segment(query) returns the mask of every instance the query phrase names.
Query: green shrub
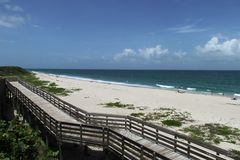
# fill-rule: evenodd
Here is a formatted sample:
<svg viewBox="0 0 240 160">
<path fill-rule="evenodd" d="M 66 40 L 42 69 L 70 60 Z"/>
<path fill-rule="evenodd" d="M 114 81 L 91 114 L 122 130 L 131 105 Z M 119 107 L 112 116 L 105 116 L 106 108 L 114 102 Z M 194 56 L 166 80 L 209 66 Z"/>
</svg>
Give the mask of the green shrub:
<svg viewBox="0 0 240 160">
<path fill-rule="evenodd" d="M 240 129 L 236 128 L 235 128 L 221 124 L 211 123 L 207 123 L 209 124 L 199 125 L 192 125 L 183 129 L 184 132 L 189 133 L 192 137 L 206 142 L 218 144 L 222 142 L 225 142 L 235 144 L 240 141 Z"/>
<path fill-rule="evenodd" d="M 182 126 L 182 122 L 178 120 L 174 120 L 170 119 L 172 120 L 165 120 L 161 121 L 164 125 L 169 126 L 179 127 Z"/>
<path fill-rule="evenodd" d="M 17 118 L 9 122 L 4 121 L 0 120 L 0 159 L 8 160 L 33 159 L 48 159 L 53 160 L 51 159 L 56 159 L 58 152 L 54 152 L 48 149 L 48 148 L 44 143 L 40 137 L 38 132 L 32 130 L 29 126 L 25 124 Z"/>
<path fill-rule="evenodd" d="M 145 115 L 144 113 L 140 112 L 136 113 L 131 113 L 130 115 L 134 117 L 141 117 Z"/>
<path fill-rule="evenodd" d="M 233 149 L 230 151 L 236 155 L 240 156 L 240 151 L 238 150 Z"/>
<path fill-rule="evenodd" d="M 180 112 L 173 108 L 158 108 L 153 110 L 156 112 L 142 113 L 143 112 L 132 113 L 131 116 L 137 117 L 143 120 L 147 121 L 158 122 L 156 123 L 160 122 L 164 125 L 174 127 L 178 127 L 182 126 L 182 124 L 193 121 L 191 117 L 190 113 L 186 112 Z"/>
<path fill-rule="evenodd" d="M 124 108 L 133 109 L 136 107 L 132 107 L 135 105 L 131 104 L 122 104 L 122 103 L 118 101 L 116 102 L 111 102 L 103 104 L 102 105 L 106 106 L 104 107 L 115 108 Z"/>
</svg>

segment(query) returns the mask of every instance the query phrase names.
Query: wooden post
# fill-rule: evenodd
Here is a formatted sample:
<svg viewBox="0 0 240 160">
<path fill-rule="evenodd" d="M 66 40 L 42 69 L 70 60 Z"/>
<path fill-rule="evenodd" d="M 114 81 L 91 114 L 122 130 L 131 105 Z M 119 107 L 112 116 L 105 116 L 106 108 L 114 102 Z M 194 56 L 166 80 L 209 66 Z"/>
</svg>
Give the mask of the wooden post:
<svg viewBox="0 0 240 160">
<path fill-rule="evenodd" d="M 34 125 L 33 123 L 33 125 L 36 130 L 39 130 L 38 120 L 34 115 L 33 120 Z"/>
<path fill-rule="evenodd" d="M 15 104 L 16 100 L 16 99 L 15 95 L 14 95 L 11 100 L 12 105 L 13 109 L 14 110 L 16 106 Z"/>
<path fill-rule="evenodd" d="M 103 126 L 102 129 L 102 138 L 103 136 L 102 143 L 103 148 L 105 145 L 105 130 Z"/>
<path fill-rule="evenodd" d="M 109 139 L 110 135 L 109 137 L 110 132 L 109 134 L 109 128 L 107 128 L 107 146 L 109 146 Z"/>
<path fill-rule="evenodd" d="M 72 109 L 73 108 L 69 107 L 69 111 L 70 117 L 72 114 Z M 55 99 L 54 98 L 54 100 L 55 100 Z"/>
<path fill-rule="evenodd" d="M 144 139 L 144 124 L 142 122 L 142 135 Z"/>
<path fill-rule="evenodd" d="M 57 136 L 59 151 L 59 159 L 62 160 L 63 160 L 62 145 L 62 130 L 61 132 L 62 128 L 62 125 L 60 121 L 58 124 L 58 129 Z"/>
<path fill-rule="evenodd" d="M 83 141 L 82 138 L 82 124 L 80 124 L 80 141 L 81 145 Z"/>
<path fill-rule="evenodd" d="M 129 121 L 130 119 L 129 125 L 130 133 L 131 131 L 132 125 L 131 127 L 132 123 L 130 118 Z"/>
<path fill-rule="evenodd" d="M 27 121 L 27 116 L 26 109 L 23 105 L 22 110 L 23 108 L 23 115 L 22 113 L 23 118 L 23 122 L 26 123 Z"/>
<path fill-rule="evenodd" d="M 19 103 L 20 103 L 18 99 L 17 98 L 16 108 L 17 114 L 20 114 L 20 107 Z"/>
<path fill-rule="evenodd" d="M 122 147 L 121 153 L 122 151 L 121 155 L 122 153 L 122 159 L 124 159 L 124 136 L 122 136 L 122 144 L 121 149 Z"/>
<path fill-rule="evenodd" d="M 52 130 L 52 117 L 50 117 L 49 120 L 49 127 L 51 133 Z"/>
<path fill-rule="evenodd" d="M 62 143 L 60 142 L 58 142 L 59 156 L 59 160 L 63 160 L 62 146 Z"/>
<path fill-rule="evenodd" d="M 125 118 L 125 129 L 127 129 L 127 118 Z"/>
<path fill-rule="evenodd" d="M 189 140 L 188 142 L 188 147 L 187 154 L 189 159 L 190 157 L 190 150 L 191 150 L 190 146 L 191 142 Z"/>
<path fill-rule="evenodd" d="M 43 112 L 43 123 L 46 127 L 47 126 L 46 121 L 46 113 Z"/>
<path fill-rule="evenodd" d="M 176 153 L 177 149 L 177 135 L 174 135 L 174 150 Z"/>
<path fill-rule="evenodd" d="M 143 158 L 143 146 L 141 146 L 141 147 L 140 160 L 144 159 Z"/>
<path fill-rule="evenodd" d="M 218 157 L 220 155 L 217 151 L 216 154 Z M 220 159 L 217 157 L 216 157 L 216 160 Z"/>
<path fill-rule="evenodd" d="M 59 130 L 60 134 L 59 132 L 59 138 L 61 142 L 62 140 L 62 124 L 63 123 L 59 122 Z"/>
<path fill-rule="evenodd" d="M 157 153 L 153 152 L 153 160 L 156 160 L 156 154 Z"/>
<path fill-rule="evenodd" d="M 106 126 L 108 126 L 108 116 L 106 116 Z"/>
<path fill-rule="evenodd" d="M 90 123 L 89 120 L 89 114 L 86 114 L 86 124 Z"/>
</svg>

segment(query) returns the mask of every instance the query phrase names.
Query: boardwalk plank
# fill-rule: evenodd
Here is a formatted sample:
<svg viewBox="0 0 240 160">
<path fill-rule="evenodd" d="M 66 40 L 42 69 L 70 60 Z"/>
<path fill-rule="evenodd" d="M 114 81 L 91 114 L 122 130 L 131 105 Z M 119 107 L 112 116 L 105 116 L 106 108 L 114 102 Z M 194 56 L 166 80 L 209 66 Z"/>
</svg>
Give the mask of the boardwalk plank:
<svg viewBox="0 0 240 160">
<path fill-rule="evenodd" d="M 179 158 L 179 160 L 188 160 L 188 158 L 180 153 L 176 152 L 173 152 L 175 151 L 171 149 L 166 147 L 167 146 L 160 145 L 162 144 L 157 144 L 149 140 L 142 137 L 127 130 L 121 129 L 116 129 L 114 130 L 126 137 L 130 138 L 136 142 L 140 144 L 139 145 L 145 146 L 145 147 L 150 149 L 151 150 L 155 151 L 155 152 L 160 154 L 170 159 L 174 158 L 175 160 L 175 156 L 177 158 Z"/>
<path fill-rule="evenodd" d="M 27 89 L 19 83 L 17 82 L 11 82 L 12 85 L 18 89 L 33 102 L 37 105 L 52 117 L 58 121 L 74 123 L 80 123 L 72 117 L 60 110 L 43 98 Z"/>
<path fill-rule="evenodd" d="M 17 82 L 10 82 L 11 84 L 19 90 L 33 102 L 49 115 L 56 120 L 61 122 L 65 122 L 77 124 L 81 124 L 81 123 L 66 113 L 59 109 L 55 106 L 40 96 L 34 93 L 19 83 Z M 184 156 L 177 152 L 160 144 L 157 144 L 154 142 L 130 131 L 126 129 L 113 129 L 114 131 L 118 133 L 124 137 L 128 138 L 136 142 L 140 146 L 138 147 L 143 146 L 149 149 L 150 150 L 149 154 L 153 154 L 153 152 L 158 153 L 170 159 L 177 159 L 182 160 L 189 159 L 185 156 Z M 74 137 L 79 138 L 78 131 L 72 130 L 74 131 L 68 132 L 70 133 L 65 133 L 61 136 L 66 139 L 67 142 L 69 140 L 71 143 L 74 139 Z M 91 137 L 93 135 L 91 134 L 88 141 L 94 143 L 95 140 L 97 144 L 98 143 L 101 144 L 101 141 L 96 137 L 100 136 L 100 139 L 101 139 L 101 134 L 95 137 L 95 139 Z M 86 141 L 88 136 L 83 136 L 85 142 Z M 128 154 L 127 152 L 124 154 Z M 80 142 L 75 142 L 78 143 Z M 117 142 L 120 143 L 122 142 Z"/>
</svg>

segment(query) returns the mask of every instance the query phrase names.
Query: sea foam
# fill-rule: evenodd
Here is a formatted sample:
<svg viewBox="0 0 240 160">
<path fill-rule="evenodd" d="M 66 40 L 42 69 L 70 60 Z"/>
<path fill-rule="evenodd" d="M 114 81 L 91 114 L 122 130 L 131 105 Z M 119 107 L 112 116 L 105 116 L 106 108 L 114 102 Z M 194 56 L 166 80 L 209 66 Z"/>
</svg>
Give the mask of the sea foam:
<svg viewBox="0 0 240 160">
<path fill-rule="evenodd" d="M 165 85 L 157 84 L 155 85 L 161 88 L 172 89 L 176 88 L 173 86 Z"/>
<path fill-rule="evenodd" d="M 191 87 L 187 88 L 188 91 L 196 91 L 196 88 L 189 88 Z"/>
<path fill-rule="evenodd" d="M 106 84 L 120 85 L 125 86 L 137 87 L 150 88 L 154 88 L 154 87 L 147 85 L 136 84 L 125 82 L 127 83 L 121 82 L 110 81 L 97 79 L 88 78 L 77 76 L 67 75 L 55 74 L 43 72 L 35 71 L 31 71 L 34 73 L 41 73 L 46 74 L 52 76 L 65 78 L 79 80 L 93 82 L 101 83 Z"/>
</svg>

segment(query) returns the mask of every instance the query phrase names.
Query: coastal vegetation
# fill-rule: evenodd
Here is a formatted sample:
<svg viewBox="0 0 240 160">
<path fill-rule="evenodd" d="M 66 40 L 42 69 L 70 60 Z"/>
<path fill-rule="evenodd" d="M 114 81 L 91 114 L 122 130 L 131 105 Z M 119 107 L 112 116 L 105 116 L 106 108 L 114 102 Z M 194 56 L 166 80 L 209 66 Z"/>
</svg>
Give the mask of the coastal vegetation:
<svg viewBox="0 0 240 160">
<path fill-rule="evenodd" d="M 82 90 L 81 88 L 72 88 L 71 91 L 76 92 Z"/>
<path fill-rule="evenodd" d="M 191 125 L 183 128 L 182 126 L 183 124 L 187 124 L 189 122 L 194 122 L 194 121 L 191 117 L 190 113 L 186 112 L 180 112 L 173 108 L 158 108 L 151 112 L 146 113 L 142 112 L 135 112 L 130 114 L 131 116 L 139 118 L 143 120 L 148 121 L 155 123 L 159 123 L 165 126 L 176 127 L 182 127 L 178 129 L 184 132 L 189 135 L 193 138 L 207 143 L 214 144 L 219 144 L 223 142 L 238 145 L 240 144 L 240 129 L 231 127 L 226 125 L 215 123 L 211 123 L 195 125 Z M 240 151 L 239 150 L 232 149 L 230 150 L 233 154 L 240 155 Z"/>
<path fill-rule="evenodd" d="M 14 66 L 12 67 L 0 67 L 0 77 L 11 78 L 15 78 L 13 77 L 19 78 L 31 84 L 44 90 L 49 92 L 50 93 L 61 96 L 66 96 L 72 92 L 72 91 L 58 86 L 56 83 L 48 81 L 40 80 L 35 74 L 24 69 L 20 67 L 16 67 Z"/>
<path fill-rule="evenodd" d="M 119 101 L 115 102 L 110 102 L 102 104 L 100 104 L 105 106 L 103 107 L 114 108 L 122 108 L 131 109 L 135 109 L 134 105 L 132 104 L 124 104 Z"/>
<path fill-rule="evenodd" d="M 144 116 L 146 114 L 141 112 L 136 112 L 134 113 L 129 114 L 131 115 L 131 116 L 140 118 Z"/>
<path fill-rule="evenodd" d="M 162 122 L 160 123 L 166 126 L 169 126 L 178 127 L 182 126 L 184 123 L 191 122 L 193 121 L 191 117 L 190 113 L 186 112 L 182 112 L 175 110 L 177 109 L 171 108 L 158 108 L 153 111 L 155 112 L 144 113 L 140 112 L 132 113 L 131 116 L 137 117 L 141 119 L 146 121 L 157 122 Z"/>
<path fill-rule="evenodd" d="M 235 144 L 239 144 L 240 142 L 240 129 L 231 127 L 222 124 L 210 123 L 206 123 L 208 124 L 198 125 L 192 125 L 183 129 L 183 130 L 185 133 L 189 133 L 193 138 L 198 139 L 205 142 L 217 144 L 224 142 Z"/>
<path fill-rule="evenodd" d="M 25 123 L 19 120 L 19 117 L 17 117 L 13 120 L 8 122 L 6 121 L 0 120 L 0 159 L 5 160 L 13 160 L 26 159 L 47 160 L 53 160 L 57 159 L 58 153 L 53 151 L 49 149 L 40 137 L 39 133 L 30 128 L 30 126 Z"/>
<path fill-rule="evenodd" d="M 171 126 L 178 127 L 182 126 L 182 122 L 180 120 L 168 119 L 170 120 L 165 120 L 161 121 L 162 123 L 163 124 L 167 126 Z"/>
<path fill-rule="evenodd" d="M 186 112 L 182 112 L 173 108 L 158 108 L 144 111 L 147 107 L 143 107 L 135 106 L 132 104 L 125 104 L 121 102 L 119 98 L 115 98 L 113 102 L 104 103 L 100 104 L 104 107 L 110 108 L 114 108 L 129 109 L 130 115 L 141 119 L 146 121 L 151 122 L 165 126 L 178 127 L 173 129 L 184 132 L 194 138 L 208 143 L 219 144 L 223 142 L 228 143 L 234 144 L 236 146 L 240 144 L 240 129 L 230 127 L 225 125 L 213 123 L 193 125 L 189 123 L 194 121 L 192 118 L 190 113 Z M 49 92 L 53 94 L 58 95 L 65 96 L 72 92 L 83 90 L 80 88 L 75 88 L 67 89 L 59 87 L 56 83 L 53 82 L 40 80 L 35 74 L 21 68 L 17 67 L 0 67 L 0 77 L 16 77 L 20 78 L 29 83 Z M 0 150 L 0 159 L 4 159 L 4 158 L 9 156 L 7 152 Z M 50 151 L 49 153 L 46 148 L 43 150 L 48 152 L 44 155 L 54 156 L 56 153 Z M 230 150 L 234 153 L 240 155 L 240 150 Z M 4 144 L 0 136 L 0 144 Z M 89 98 L 89 96 L 85 96 L 84 98 Z M 43 143 L 42 140 L 39 144 Z M 27 148 L 25 152 L 28 152 Z M 44 152 L 42 151 L 36 151 L 39 152 Z"/>
<path fill-rule="evenodd" d="M 232 149 L 231 152 L 239 156 L 240 156 L 240 150 L 238 150 Z"/>
</svg>

